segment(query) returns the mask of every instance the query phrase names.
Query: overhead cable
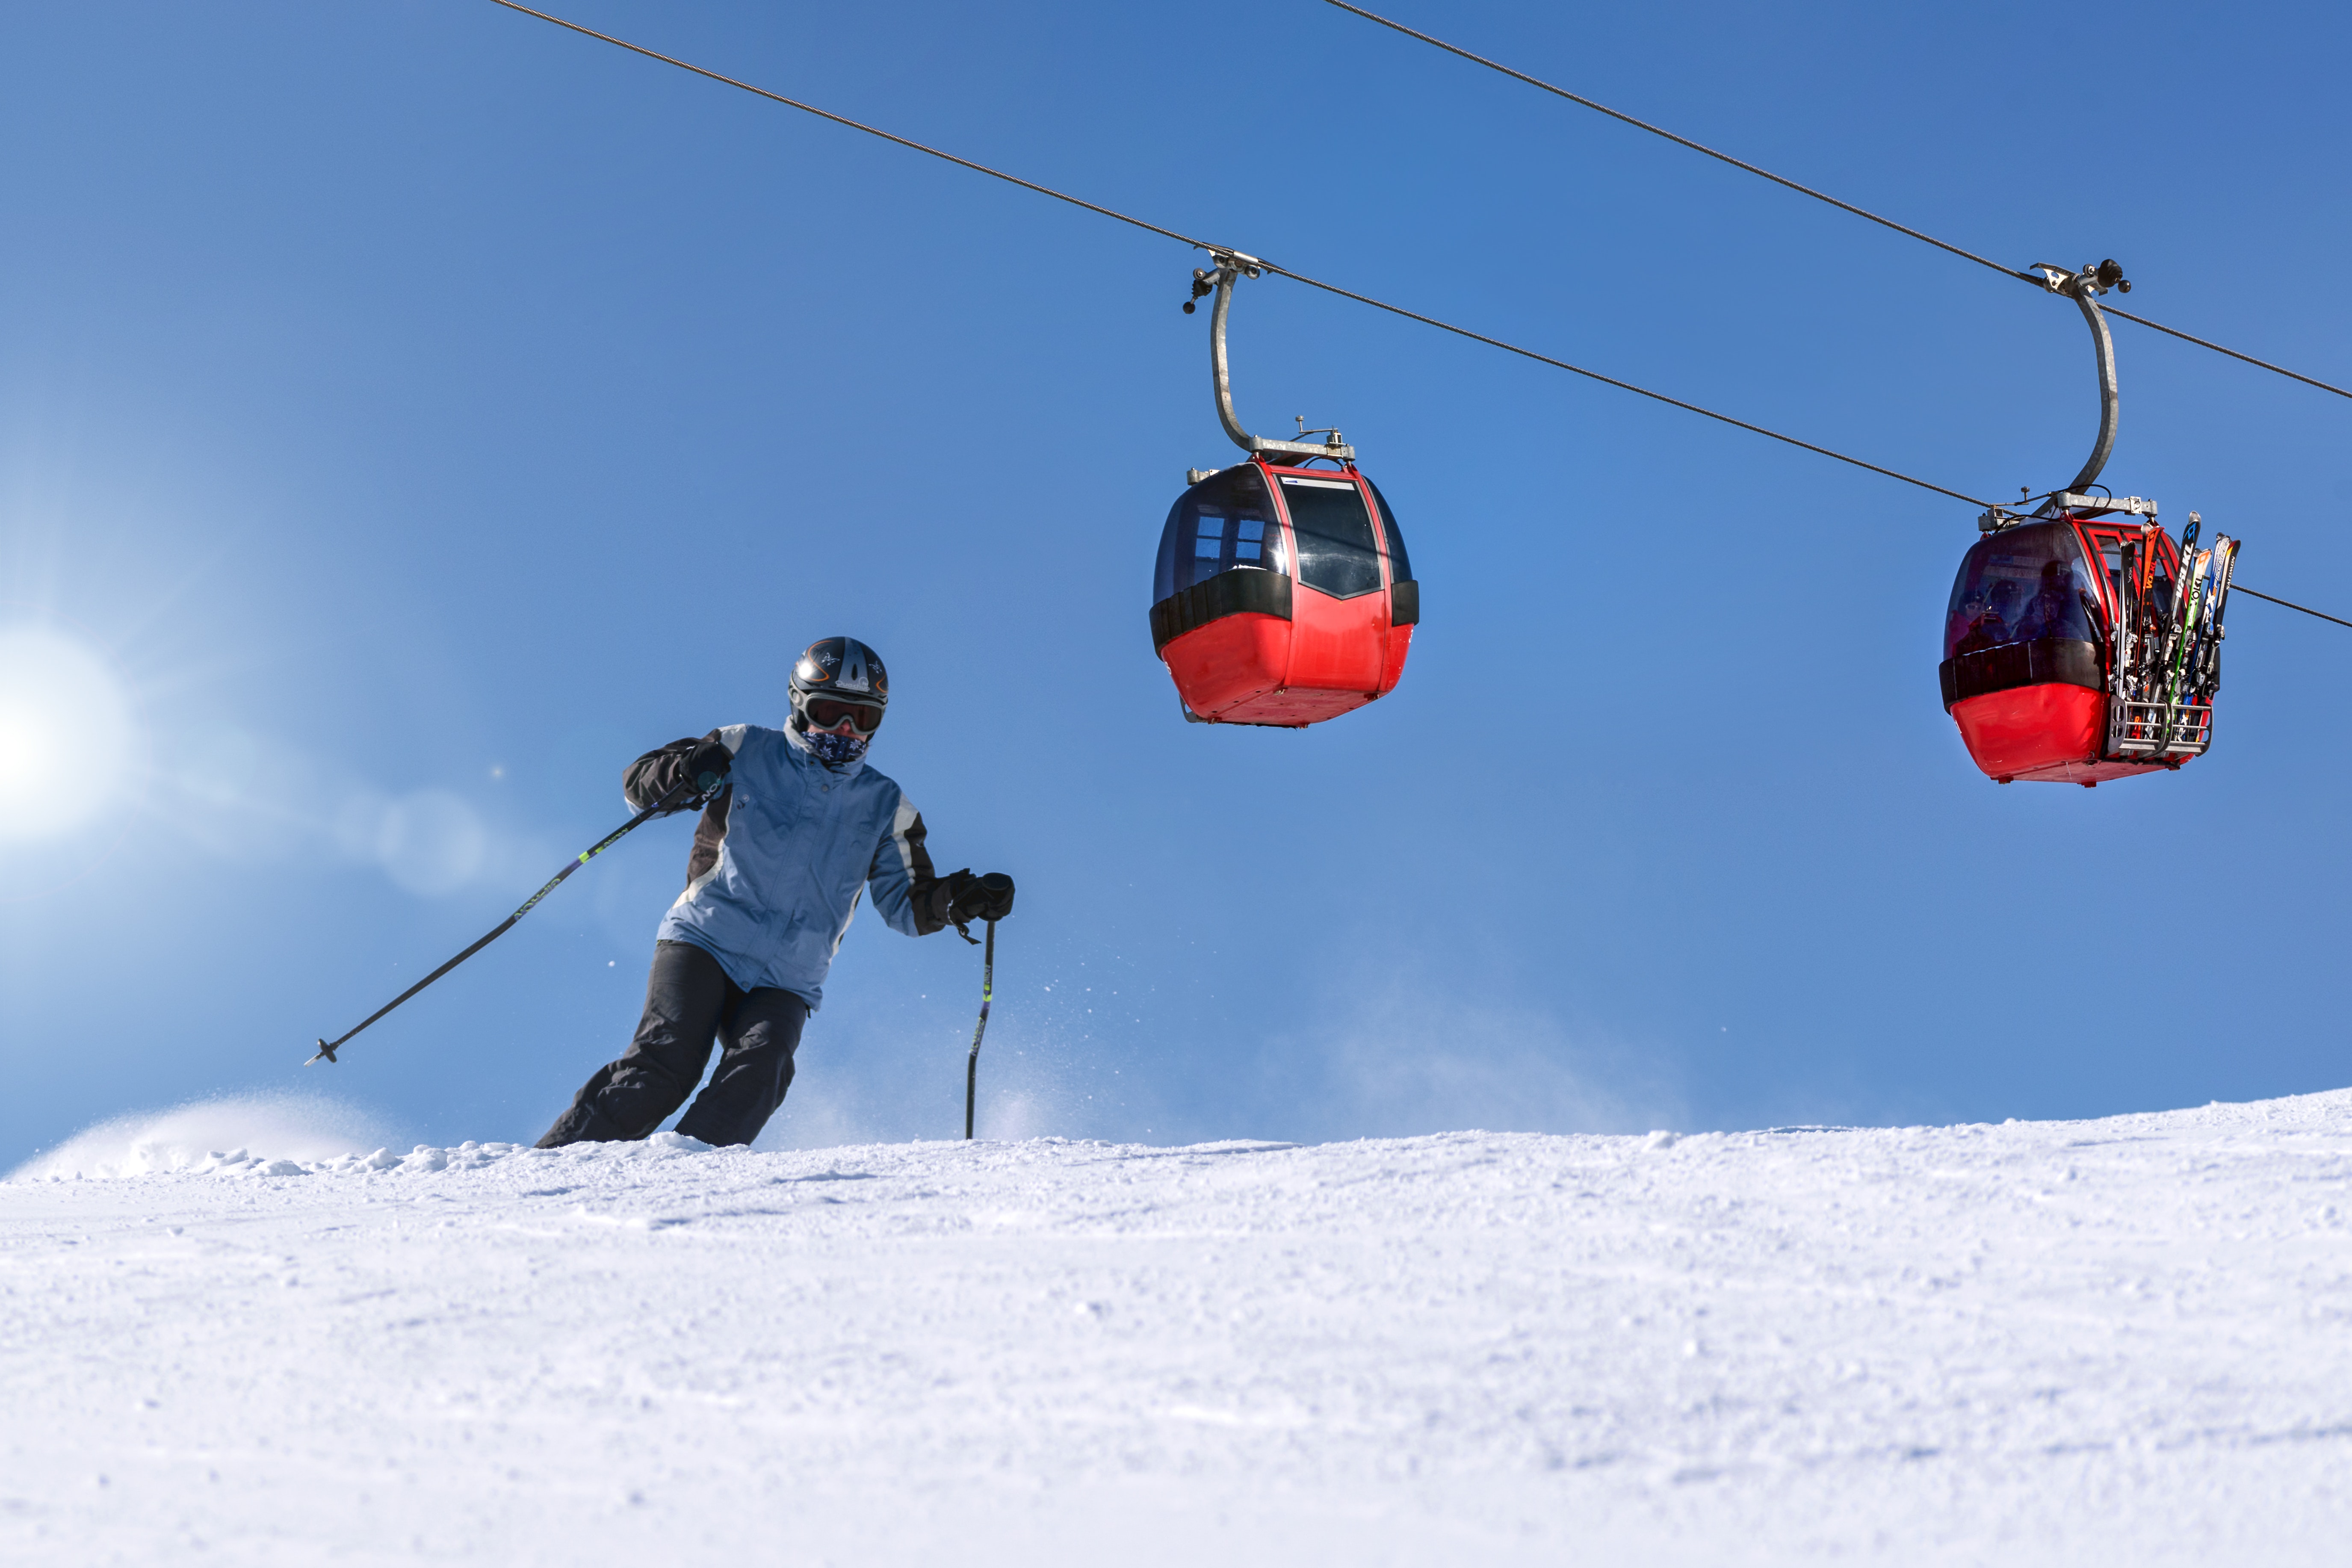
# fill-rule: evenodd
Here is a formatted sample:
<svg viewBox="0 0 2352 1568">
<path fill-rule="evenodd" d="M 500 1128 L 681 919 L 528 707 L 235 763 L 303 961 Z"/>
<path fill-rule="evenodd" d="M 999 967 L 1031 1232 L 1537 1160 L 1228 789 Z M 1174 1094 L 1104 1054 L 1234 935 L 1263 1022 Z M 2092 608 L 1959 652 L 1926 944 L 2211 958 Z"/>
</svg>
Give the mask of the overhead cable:
<svg viewBox="0 0 2352 1568">
<path fill-rule="evenodd" d="M 1218 246 L 852 119 L 510 0 L 491 3 L 686 71 L 1139 228 L 1213 253 L 1233 254 L 1232 247 Z M 1321 290 L 1731 426 L 1979 507 L 1990 507 L 1993 503 L 1526 348 L 1254 258 L 1261 268 Z"/>
<path fill-rule="evenodd" d="M 1208 243 L 978 163 L 802 101 L 510 0 L 490 0 L 494 4 L 694 74 L 942 160 L 1199 248 L 1213 248 Z"/>
<path fill-rule="evenodd" d="M 1259 260 L 1260 267 L 1315 288 L 1557 368 L 1737 427 L 1973 505 L 1990 508 L 1993 503 L 1665 395 L 1515 344 Z"/>
<path fill-rule="evenodd" d="M 2347 620 L 2256 591 L 2233 582 L 2231 585 L 2231 592 L 2246 594 L 2256 598 L 2338 625 L 2352 627 L 2352 620 Z"/>
<path fill-rule="evenodd" d="M 1759 177 L 2042 289 L 2047 287 L 2041 273 L 2012 268 L 1822 192 L 1412 27 L 1344 0 L 1325 0 L 1337 8 Z M 2105 312 L 2333 394 L 2352 399 L 2351 391 L 2109 305 L 2101 306 Z"/>
<path fill-rule="evenodd" d="M 786 106 L 1197 248 L 1227 256 L 1234 251 L 888 132 L 510 0 L 490 0 L 495 5 Z M 1985 508 L 1993 503 L 1591 370 L 1254 258 L 1258 267 L 1321 290 L 1559 369 L 1930 491 Z M 2236 589 L 2269 600 L 2269 596 L 2241 586 Z M 2323 619 L 2336 620 L 2316 611 L 2304 610 Z M 2271 599 L 2289 608 L 2305 608 Z"/>
</svg>

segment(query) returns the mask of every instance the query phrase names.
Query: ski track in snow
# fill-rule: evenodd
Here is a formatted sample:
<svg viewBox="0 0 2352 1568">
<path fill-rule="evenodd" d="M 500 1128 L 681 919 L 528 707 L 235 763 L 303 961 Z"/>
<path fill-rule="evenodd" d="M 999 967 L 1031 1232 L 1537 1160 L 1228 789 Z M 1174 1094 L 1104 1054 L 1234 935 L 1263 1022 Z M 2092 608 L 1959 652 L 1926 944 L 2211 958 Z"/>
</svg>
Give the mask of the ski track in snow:
<svg viewBox="0 0 2352 1568">
<path fill-rule="evenodd" d="M 498 1143 L 320 1161 L 235 1148 L 157 1173 L 0 1184 L 0 1358 L 6 1391 L 0 1547 L 9 1563 L 2336 1563 L 2352 1552 L 2352 1091 L 2085 1122 L 1636 1137 L 1458 1134 L 1308 1147 L 1234 1143 L 1170 1149 L 1053 1141 L 718 1152 L 679 1137 L 542 1152 Z"/>
</svg>

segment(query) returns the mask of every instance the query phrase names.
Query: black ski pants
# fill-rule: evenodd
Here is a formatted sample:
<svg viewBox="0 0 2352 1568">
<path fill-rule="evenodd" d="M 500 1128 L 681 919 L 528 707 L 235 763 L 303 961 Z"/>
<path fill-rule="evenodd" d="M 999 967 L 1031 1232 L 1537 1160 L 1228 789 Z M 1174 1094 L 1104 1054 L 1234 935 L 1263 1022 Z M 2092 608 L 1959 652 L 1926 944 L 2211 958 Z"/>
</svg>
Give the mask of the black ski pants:
<svg viewBox="0 0 2352 1568">
<path fill-rule="evenodd" d="M 643 1016 L 624 1055 L 595 1072 L 536 1146 L 550 1149 L 583 1141 L 634 1141 L 646 1138 L 696 1089 L 716 1038 L 722 1047 L 718 1068 L 675 1130 L 716 1146 L 751 1143 L 783 1100 L 793 1076 L 793 1058 L 808 1010 L 804 1000 L 789 991 L 765 986 L 746 991 L 732 983 L 711 954 L 690 943 L 665 941 L 656 942 Z"/>
</svg>

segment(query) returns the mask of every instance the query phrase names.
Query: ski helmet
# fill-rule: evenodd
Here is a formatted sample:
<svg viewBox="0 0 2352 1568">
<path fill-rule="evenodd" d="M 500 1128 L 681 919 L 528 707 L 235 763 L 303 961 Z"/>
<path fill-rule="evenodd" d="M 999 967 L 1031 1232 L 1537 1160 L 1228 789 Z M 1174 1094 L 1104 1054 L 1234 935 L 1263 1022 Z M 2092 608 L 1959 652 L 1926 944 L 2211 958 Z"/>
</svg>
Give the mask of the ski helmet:
<svg viewBox="0 0 2352 1568">
<path fill-rule="evenodd" d="M 826 737 L 856 742 L 853 755 L 863 751 L 882 720 L 888 701 L 888 679 L 883 662 L 866 644 L 848 637 L 833 637 L 812 643 L 794 664 L 790 680 L 791 727 L 814 741 Z M 833 734 L 845 720 L 856 733 L 850 737 Z"/>
</svg>

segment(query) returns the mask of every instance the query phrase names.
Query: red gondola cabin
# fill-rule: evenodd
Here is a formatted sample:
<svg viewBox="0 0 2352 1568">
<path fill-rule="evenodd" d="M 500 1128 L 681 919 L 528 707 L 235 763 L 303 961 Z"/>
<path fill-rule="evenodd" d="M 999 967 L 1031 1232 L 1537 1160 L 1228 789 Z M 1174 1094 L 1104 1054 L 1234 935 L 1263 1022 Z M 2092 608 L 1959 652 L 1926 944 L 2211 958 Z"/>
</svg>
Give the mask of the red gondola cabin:
<svg viewBox="0 0 2352 1568">
<path fill-rule="evenodd" d="M 1998 781 L 2072 782 L 2090 786 L 2105 780 L 2179 765 L 2207 750 L 2211 739 L 2213 666 L 2210 637 L 2200 639 L 2197 601 L 2176 606 L 2176 585 L 2181 581 L 2179 547 L 2156 524 L 2066 516 L 2013 524 L 1988 534 L 1964 556 L 1949 601 L 1940 675 L 1943 700 L 1981 772 Z M 2213 552 L 2199 552 L 2197 577 Z"/>
<path fill-rule="evenodd" d="M 1199 479 L 1177 500 L 1167 520 L 1159 552 L 1150 621 L 1154 647 L 1173 678 L 1188 718 L 1209 722 L 1300 728 L 1349 711 L 1391 691 L 1402 675 L 1418 615 L 1418 591 L 1394 517 L 1378 489 L 1349 462 L 1337 468 L 1280 467 L 1261 456 Z"/>
</svg>

